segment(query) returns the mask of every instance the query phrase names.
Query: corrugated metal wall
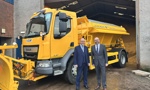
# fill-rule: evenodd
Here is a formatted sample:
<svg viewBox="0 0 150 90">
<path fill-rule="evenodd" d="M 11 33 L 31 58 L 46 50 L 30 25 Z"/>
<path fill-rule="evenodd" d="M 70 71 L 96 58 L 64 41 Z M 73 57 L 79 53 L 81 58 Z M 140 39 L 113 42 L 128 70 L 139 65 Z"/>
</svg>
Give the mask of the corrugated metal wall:
<svg viewBox="0 0 150 90">
<path fill-rule="evenodd" d="M 11 4 L 14 4 L 14 0 L 4 0 L 7 2 Z"/>
</svg>

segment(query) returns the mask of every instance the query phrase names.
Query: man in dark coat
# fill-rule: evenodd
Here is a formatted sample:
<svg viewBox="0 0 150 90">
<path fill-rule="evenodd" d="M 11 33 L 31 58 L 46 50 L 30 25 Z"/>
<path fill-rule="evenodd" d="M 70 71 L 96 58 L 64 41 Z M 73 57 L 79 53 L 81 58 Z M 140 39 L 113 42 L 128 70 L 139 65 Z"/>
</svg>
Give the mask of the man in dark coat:
<svg viewBox="0 0 150 90">
<path fill-rule="evenodd" d="M 106 48 L 103 44 L 100 44 L 100 41 L 98 37 L 97 36 L 94 40 L 95 42 L 95 46 L 94 44 L 91 48 L 91 55 L 93 62 L 92 62 L 95 67 L 97 78 L 97 82 L 98 84 L 96 88 L 94 89 L 96 90 L 100 89 L 101 82 L 101 78 L 102 78 L 102 82 L 103 90 L 106 90 L 106 66 L 108 66 L 108 59 L 107 55 Z"/>
<path fill-rule="evenodd" d="M 80 43 L 81 44 L 75 47 L 74 56 L 74 65 L 77 69 L 76 85 L 76 90 L 80 90 L 80 79 L 83 73 L 84 86 L 87 90 L 89 88 L 88 85 L 87 79 L 88 71 L 88 66 L 90 65 L 89 60 L 89 56 L 88 49 L 85 45 L 85 39 L 83 38 L 81 38 Z"/>
</svg>

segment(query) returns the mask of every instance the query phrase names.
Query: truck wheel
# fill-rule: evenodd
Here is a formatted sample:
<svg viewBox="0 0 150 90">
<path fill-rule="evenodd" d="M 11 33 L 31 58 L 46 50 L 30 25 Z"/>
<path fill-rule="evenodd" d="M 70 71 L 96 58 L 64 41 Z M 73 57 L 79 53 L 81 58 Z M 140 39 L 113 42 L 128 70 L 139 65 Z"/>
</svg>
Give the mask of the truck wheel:
<svg viewBox="0 0 150 90">
<path fill-rule="evenodd" d="M 70 59 L 67 66 L 66 70 L 64 74 L 65 80 L 71 84 L 75 84 L 76 80 L 77 71 L 75 66 L 74 68 L 73 59 L 74 58 L 70 58 Z M 83 76 L 82 74 L 81 79 L 82 81 Z"/>
<path fill-rule="evenodd" d="M 77 72 L 76 69 L 73 64 L 73 58 L 70 58 L 70 62 L 69 60 L 65 73 L 64 77 L 65 75 L 65 80 L 66 80 L 71 84 L 75 84 L 76 80 L 76 76 Z"/>
<path fill-rule="evenodd" d="M 127 58 L 127 56 L 125 52 L 123 51 L 122 51 L 118 54 L 121 54 L 118 56 L 120 56 L 119 58 L 119 62 L 112 65 L 115 67 L 122 68 L 124 68 L 126 66 Z"/>
</svg>

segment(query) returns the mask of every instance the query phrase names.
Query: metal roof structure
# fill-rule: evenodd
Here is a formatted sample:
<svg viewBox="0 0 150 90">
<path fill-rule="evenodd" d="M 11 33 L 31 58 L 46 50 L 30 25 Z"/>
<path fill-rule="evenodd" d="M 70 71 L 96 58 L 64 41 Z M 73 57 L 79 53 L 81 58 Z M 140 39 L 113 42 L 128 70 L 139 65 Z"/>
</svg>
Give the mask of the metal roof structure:
<svg viewBox="0 0 150 90">
<path fill-rule="evenodd" d="M 118 21 L 116 22 L 122 21 L 135 22 L 135 0 L 45 0 L 45 6 L 47 7 L 61 9 L 68 10 L 76 12 L 78 17 L 80 17 L 86 15 L 88 18 L 96 20 L 109 22 L 113 22 Z"/>
</svg>

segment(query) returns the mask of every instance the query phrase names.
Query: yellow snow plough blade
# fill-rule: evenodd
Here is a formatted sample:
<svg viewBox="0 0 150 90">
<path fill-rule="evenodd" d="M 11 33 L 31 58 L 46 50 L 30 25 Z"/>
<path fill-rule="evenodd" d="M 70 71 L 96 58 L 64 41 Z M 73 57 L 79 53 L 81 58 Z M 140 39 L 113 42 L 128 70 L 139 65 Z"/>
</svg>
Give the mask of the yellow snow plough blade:
<svg viewBox="0 0 150 90">
<path fill-rule="evenodd" d="M 12 61 L 8 60 L 10 59 L 5 58 L 4 52 L 5 54 L 5 49 L 17 48 L 18 47 L 17 44 L 9 46 L 8 47 L 5 43 L 3 46 L 0 46 L 0 50 L 2 50 L 2 53 L 0 53 L 0 90 L 17 90 L 18 88 L 19 83 L 16 81 L 14 79 L 13 69 L 11 68 L 13 68 L 12 63 Z"/>
</svg>

